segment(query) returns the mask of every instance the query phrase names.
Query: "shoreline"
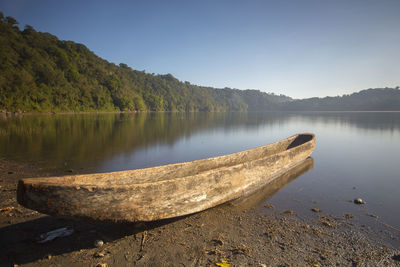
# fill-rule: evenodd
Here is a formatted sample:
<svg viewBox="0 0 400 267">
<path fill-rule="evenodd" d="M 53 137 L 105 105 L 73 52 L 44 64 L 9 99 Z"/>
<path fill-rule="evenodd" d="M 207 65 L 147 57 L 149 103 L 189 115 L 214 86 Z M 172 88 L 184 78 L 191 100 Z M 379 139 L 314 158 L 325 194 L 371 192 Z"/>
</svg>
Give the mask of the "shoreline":
<svg viewBox="0 0 400 267">
<path fill-rule="evenodd" d="M 61 219 L 40 214 L 17 205 L 15 197 L 16 185 L 19 178 L 59 175 L 66 174 L 61 171 L 48 173 L 30 164 L 0 159 L 0 188 L 2 192 L 0 202 L 0 234 L 2 238 L 0 242 L 4 252 L 0 256 L 0 265 L 45 266 L 95 266 L 100 263 L 109 266 L 147 266 L 152 263 L 161 266 L 214 266 L 225 261 L 234 266 L 300 266 L 308 265 L 331 266 L 336 264 L 348 266 L 369 265 L 400 266 L 400 250 L 390 243 L 390 235 L 400 238 L 399 232 L 388 229 L 383 231 L 359 225 L 356 220 L 349 218 L 336 218 L 327 214 L 308 217 L 295 212 L 282 210 L 268 206 L 244 206 L 240 203 L 253 203 L 250 195 L 248 199 L 241 199 L 192 215 L 176 219 L 146 223 L 128 224 L 110 224 L 90 223 Z M 72 235 L 58 238 L 47 243 L 36 243 L 40 234 L 64 227 L 74 230 Z M 95 240 L 102 240 L 104 245 L 99 247 L 94 246 Z"/>
<path fill-rule="evenodd" d="M 340 111 L 320 110 L 276 110 L 254 111 L 192 111 L 136 111 L 89 111 L 67 112 L 69 111 L 61 112 L 26 112 L 6 111 L 2 110 L 4 111 L 0 111 L 0 116 L 7 117 L 30 116 L 35 116 L 58 115 L 69 115 L 92 114 L 132 114 L 155 113 L 301 113 L 363 113 L 400 113 L 400 110 L 358 110 L 344 110 Z"/>
</svg>

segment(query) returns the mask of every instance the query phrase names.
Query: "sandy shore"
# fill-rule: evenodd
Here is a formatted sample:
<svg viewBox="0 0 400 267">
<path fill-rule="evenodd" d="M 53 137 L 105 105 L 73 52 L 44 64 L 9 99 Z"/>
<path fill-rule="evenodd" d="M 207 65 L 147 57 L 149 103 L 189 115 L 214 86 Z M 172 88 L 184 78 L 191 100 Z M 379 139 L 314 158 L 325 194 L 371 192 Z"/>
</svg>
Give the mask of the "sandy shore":
<svg viewBox="0 0 400 267">
<path fill-rule="evenodd" d="M 179 219 L 142 224 L 109 224 L 87 223 L 50 217 L 24 208 L 18 205 L 15 198 L 17 181 L 21 178 L 63 174 L 59 172 L 49 172 L 32 165 L 0 159 L 0 266 L 68 266 L 117 266 L 229 266 L 295 266 L 400 266 L 400 233 L 394 229 L 386 227 L 375 229 L 359 224 L 351 217 L 335 218 L 326 213 L 316 213 L 310 218 L 288 211 L 281 210 L 262 204 L 253 196 L 226 204 L 209 210 Z M 46 243 L 37 243 L 40 234 L 63 227 L 74 230 L 72 234 Z M 100 247 L 95 246 L 95 240 L 101 240 L 105 243 Z"/>
</svg>

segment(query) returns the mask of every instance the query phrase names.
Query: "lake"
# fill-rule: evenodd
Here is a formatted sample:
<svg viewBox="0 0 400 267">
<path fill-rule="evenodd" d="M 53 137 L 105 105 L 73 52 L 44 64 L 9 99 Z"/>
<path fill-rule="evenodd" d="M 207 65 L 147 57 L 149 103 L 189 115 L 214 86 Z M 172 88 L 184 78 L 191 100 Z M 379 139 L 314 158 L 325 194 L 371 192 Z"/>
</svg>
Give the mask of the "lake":
<svg viewBox="0 0 400 267">
<path fill-rule="evenodd" d="M 54 170 L 77 173 L 105 172 L 150 167 L 159 165 L 199 159 L 231 153 L 271 143 L 301 132 L 311 132 L 316 134 L 316 147 L 312 156 L 314 160 L 312 169 L 304 173 L 288 184 L 267 201 L 280 209 L 290 209 L 305 217 L 312 214 L 311 207 L 319 208 L 326 214 L 342 217 L 347 213 L 353 214 L 356 220 L 369 225 L 385 223 L 400 229 L 400 214 L 399 210 L 400 194 L 400 112 L 311 112 L 309 113 L 143 113 L 137 114 L 123 113 L 56 115 L 33 115 L 10 117 L 0 117 L 0 157 L 18 161 L 30 162 L 41 168 L 50 172 Z M 366 201 L 366 205 L 356 205 L 348 200 L 360 197 Z M 374 217 L 369 215 L 379 216 L 379 221 Z"/>
</svg>

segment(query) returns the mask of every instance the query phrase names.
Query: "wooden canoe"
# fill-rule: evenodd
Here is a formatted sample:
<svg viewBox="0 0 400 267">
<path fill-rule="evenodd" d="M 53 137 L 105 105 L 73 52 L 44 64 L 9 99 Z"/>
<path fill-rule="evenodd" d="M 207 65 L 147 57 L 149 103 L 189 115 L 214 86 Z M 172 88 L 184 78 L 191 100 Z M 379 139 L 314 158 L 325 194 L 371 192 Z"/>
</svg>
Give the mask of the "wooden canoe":
<svg viewBox="0 0 400 267">
<path fill-rule="evenodd" d="M 21 179 L 18 184 L 17 199 L 20 204 L 28 208 L 47 214 L 60 217 L 87 220 L 122 222 L 129 222 L 150 221 L 176 217 L 198 212 L 251 193 L 262 187 L 289 170 L 300 164 L 310 156 L 315 146 L 315 135 L 308 133 L 302 133 L 268 145 L 232 154 L 188 162 L 167 165 L 143 169 L 116 172 L 55 177 Z"/>
</svg>

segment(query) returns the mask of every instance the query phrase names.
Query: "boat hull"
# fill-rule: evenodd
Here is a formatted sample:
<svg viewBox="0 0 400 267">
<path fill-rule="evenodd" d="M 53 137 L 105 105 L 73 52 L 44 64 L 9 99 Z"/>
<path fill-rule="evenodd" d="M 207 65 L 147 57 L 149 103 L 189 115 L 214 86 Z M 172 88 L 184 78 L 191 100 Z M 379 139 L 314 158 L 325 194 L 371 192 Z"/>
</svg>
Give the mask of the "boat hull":
<svg viewBox="0 0 400 267">
<path fill-rule="evenodd" d="M 251 193 L 255 191 L 301 163 L 310 156 L 315 146 L 315 136 L 311 134 L 299 134 L 269 145 L 224 156 L 190 162 L 168 165 L 145 169 L 98 174 L 80 175 L 49 178 L 36 178 L 19 180 L 17 195 L 18 202 L 24 206 L 46 214 L 60 217 L 77 219 L 120 222 L 128 222 L 151 221 L 182 216 L 204 210 Z"/>
</svg>

